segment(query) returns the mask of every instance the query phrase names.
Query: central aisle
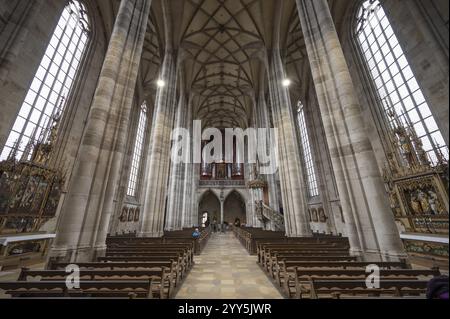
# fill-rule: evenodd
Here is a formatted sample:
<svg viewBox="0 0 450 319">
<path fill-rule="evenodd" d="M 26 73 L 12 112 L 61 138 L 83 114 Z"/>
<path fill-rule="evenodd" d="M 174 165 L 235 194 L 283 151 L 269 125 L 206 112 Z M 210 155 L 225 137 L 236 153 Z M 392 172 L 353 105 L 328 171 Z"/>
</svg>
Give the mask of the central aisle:
<svg viewBox="0 0 450 319">
<path fill-rule="evenodd" d="M 189 274 L 176 297 L 176 299 L 282 299 L 281 295 L 257 264 L 257 260 L 256 256 L 250 256 L 245 249 L 235 237 L 233 233 L 229 233 L 223 234 L 217 233 L 212 235 L 207 245 L 201 255 L 195 257 L 195 265 Z"/>
</svg>

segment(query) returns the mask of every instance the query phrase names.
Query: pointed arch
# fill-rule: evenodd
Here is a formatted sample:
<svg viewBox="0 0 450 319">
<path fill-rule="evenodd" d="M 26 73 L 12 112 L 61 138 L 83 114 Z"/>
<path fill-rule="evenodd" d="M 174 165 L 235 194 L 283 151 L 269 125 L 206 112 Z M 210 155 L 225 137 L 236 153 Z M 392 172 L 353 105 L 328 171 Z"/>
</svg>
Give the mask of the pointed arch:
<svg viewBox="0 0 450 319">
<path fill-rule="evenodd" d="M 242 223 L 246 223 L 247 216 L 246 211 L 247 204 L 246 201 L 246 197 L 241 194 L 241 192 L 236 189 L 234 189 L 229 192 L 225 198 L 224 203 L 224 221 L 230 224 L 234 224 L 237 219 Z"/>
<path fill-rule="evenodd" d="M 209 189 L 199 196 L 198 207 L 199 224 L 204 224 L 203 217 L 207 212 L 207 217 L 211 220 L 215 218 L 216 220 L 220 220 L 221 208 L 221 203 L 219 197 L 213 190 Z"/>
</svg>

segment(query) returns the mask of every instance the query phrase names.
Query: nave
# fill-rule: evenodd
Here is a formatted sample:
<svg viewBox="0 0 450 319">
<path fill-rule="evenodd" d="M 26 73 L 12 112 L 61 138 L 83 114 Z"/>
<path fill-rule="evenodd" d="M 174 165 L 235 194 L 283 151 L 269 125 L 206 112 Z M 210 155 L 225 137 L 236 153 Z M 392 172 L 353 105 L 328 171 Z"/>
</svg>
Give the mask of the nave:
<svg viewBox="0 0 450 319">
<path fill-rule="evenodd" d="M 448 0 L 390 0 L 0 0 L 0 292 L 8 297 L 162 299 L 235 296 L 269 298 L 274 288 L 279 298 L 411 298 L 448 299 L 448 277 L 441 279 L 443 286 L 426 296 L 429 279 L 449 271 L 449 139 L 448 14 Z M 375 263 L 380 269 L 384 285 L 378 290 L 367 290 L 367 267 Z M 230 234 L 211 233 L 211 227 L 232 229 L 238 241 Z"/>
<path fill-rule="evenodd" d="M 270 281 L 257 264 L 257 260 L 256 256 L 250 256 L 231 231 L 226 233 L 213 233 L 204 250 L 201 255 L 194 258 L 195 264 L 176 297 L 178 299 L 278 299 L 283 297 Z"/>
</svg>

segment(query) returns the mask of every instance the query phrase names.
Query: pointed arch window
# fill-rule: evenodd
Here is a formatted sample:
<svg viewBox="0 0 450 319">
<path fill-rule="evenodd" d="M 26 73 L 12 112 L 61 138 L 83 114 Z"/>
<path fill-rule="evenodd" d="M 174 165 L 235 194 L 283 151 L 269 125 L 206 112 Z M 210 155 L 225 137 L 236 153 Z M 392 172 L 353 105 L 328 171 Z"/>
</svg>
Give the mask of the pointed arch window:
<svg viewBox="0 0 450 319">
<path fill-rule="evenodd" d="M 383 110 L 390 126 L 395 127 L 399 123 L 407 129 L 411 128 L 421 141 L 431 163 L 437 166 L 439 157 L 449 158 L 448 148 L 428 105 L 423 93 L 409 64 L 383 8 L 379 0 L 368 0 L 363 2 L 358 12 L 356 30 L 356 37 L 383 105 Z"/>
<path fill-rule="evenodd" d="M 49 133 L 49 129 L 52 124 L 52 119 L 61 115 L 64 110 L 68 98 L 71 92 L 74 81 L 78 72 L 88 44 L 91 29 L 85 6 L 79 1 L 71 0 L 64 9 L 42 59 L 5 145 L 0 156 L 0 160 L 11 158 L 30 160 L 31 155 L 24 151 L 31 148 L 36 144 L 44 141 Z"/>
<path fill-rule="evenodd" d="M 312 155 L 312 151 L 309 137 L 306 124 L 306 121 L 303 102 L 298 102 L 298 119 L 300 131 L 301 145 L 302 143 L 303 158 L 306 170 L 307 179 L 309 195 L 310 197 L 314 197 L 319 196 L 319 190 L 317 182 L 317 177 L 313 159 Z"/>
<path fill-rule="evenodd" d="M 148 116 L 148 112 L 146 102 L 141 105 L 140 111 L 138 127 L 135 143 L 132 162 L 127 191 L 127 195 L 132 197 L 136 197 L 137 193 L 138 180 L 142 161 L 142 157 L 146 130 L 147 126 Z"/>
</svg>

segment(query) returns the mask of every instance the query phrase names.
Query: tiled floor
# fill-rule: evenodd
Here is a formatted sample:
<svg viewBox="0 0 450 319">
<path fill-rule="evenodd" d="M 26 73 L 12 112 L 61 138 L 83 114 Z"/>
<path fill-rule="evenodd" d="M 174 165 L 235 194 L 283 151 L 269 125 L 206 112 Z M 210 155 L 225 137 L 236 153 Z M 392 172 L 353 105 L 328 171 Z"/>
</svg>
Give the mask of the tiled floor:
<svg viewBox="0 0 450 319">
<path fill-rule="evenodd" d="M 281 295 L 257 264 L 256 260 L 256 256 L 250 256 L 245 249 L 231 232 L 225 234 L 213 234 L 201 255 L 195 257 L 195 265 L 189 274 L 176 297 L 176 299 L 282 299 Z"/>
</svg>

